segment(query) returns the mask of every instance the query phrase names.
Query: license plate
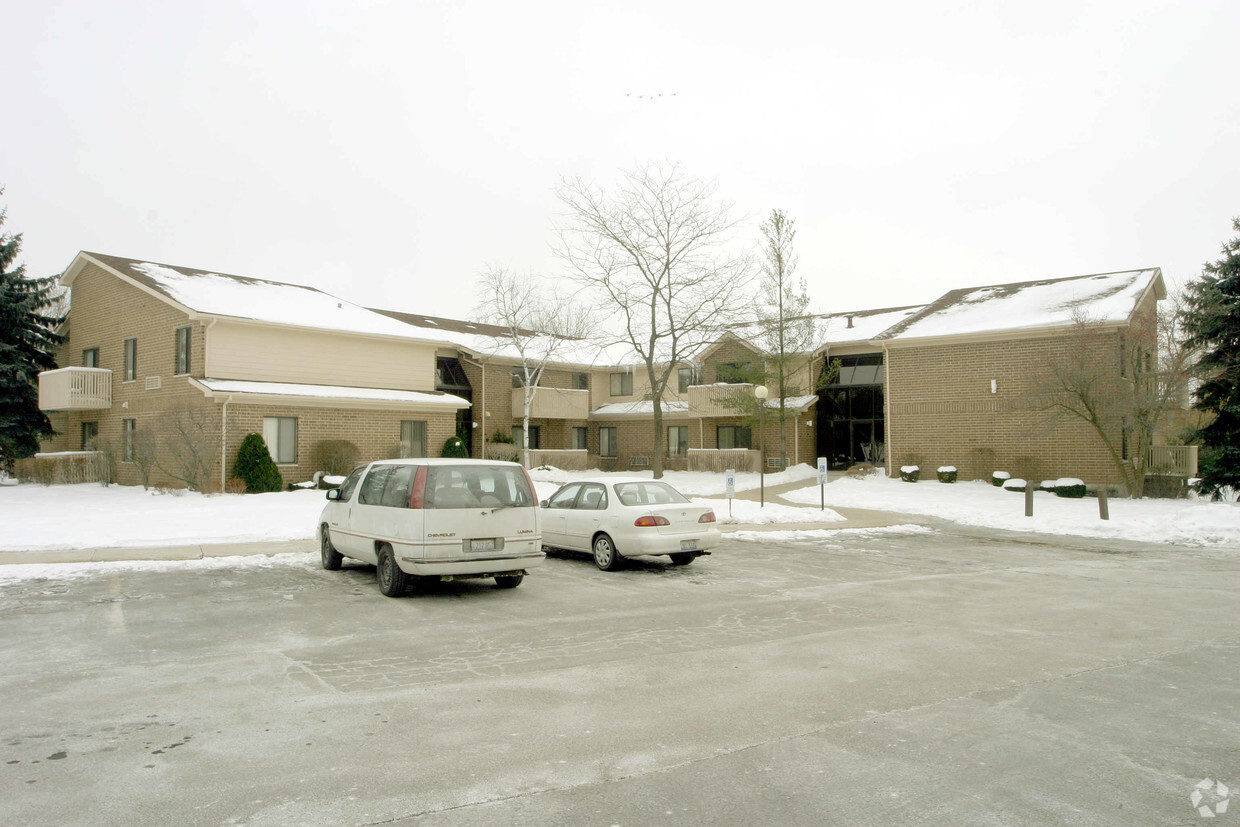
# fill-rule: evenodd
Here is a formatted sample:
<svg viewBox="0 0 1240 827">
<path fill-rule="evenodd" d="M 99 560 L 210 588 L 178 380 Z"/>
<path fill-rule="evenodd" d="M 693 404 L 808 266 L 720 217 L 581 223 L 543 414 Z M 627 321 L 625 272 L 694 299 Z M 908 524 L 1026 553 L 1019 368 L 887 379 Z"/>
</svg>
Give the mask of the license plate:
<svg viewBox="0 0 1240 827">
<path fill-rule="evenodd" d="M 697 540 L 681 540 L 681 551 L 690 551 L 697 550 Z"/>
<path fill-rule="evenodd" d="M 470 541 L 470 551 L 475 552 L 489 552 L 496 550 L 496 541 L 493 539 L 474 539 Z"/>
</svg>

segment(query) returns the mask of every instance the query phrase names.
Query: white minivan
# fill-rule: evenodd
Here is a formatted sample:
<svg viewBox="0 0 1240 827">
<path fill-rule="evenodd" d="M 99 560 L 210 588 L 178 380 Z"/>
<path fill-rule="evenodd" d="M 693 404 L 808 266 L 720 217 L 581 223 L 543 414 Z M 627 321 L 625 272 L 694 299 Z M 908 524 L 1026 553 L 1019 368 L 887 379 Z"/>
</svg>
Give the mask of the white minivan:
<svg viewBox="0 0 1240 827">
<path fill-rule="evenodd" d="M 541 517 L 532 482 L 524 468 L 517 463 L 482 460 L 421 458 L 378 461 L 356 468 L 338 489 L 330 490 L 318 524 L 323 568 L 339 570 L 343 556 L 375 564 L 380 591 L 387 596 L 399 596 L 418 578 L 445 580 L 493 577 L 500 588 L 516 588 L 529 568 L 546 558 L 541 548 Z"/>
</svg>

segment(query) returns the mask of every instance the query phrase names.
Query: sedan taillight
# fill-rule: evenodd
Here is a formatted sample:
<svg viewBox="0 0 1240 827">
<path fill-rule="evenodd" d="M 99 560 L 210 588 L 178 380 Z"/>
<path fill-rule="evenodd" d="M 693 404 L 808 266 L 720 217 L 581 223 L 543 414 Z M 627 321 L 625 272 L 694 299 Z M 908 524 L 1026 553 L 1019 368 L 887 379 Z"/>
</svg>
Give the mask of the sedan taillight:
<svg viewBox="0 0 1240 827">
<path fill-rule="evenodd" d="M 654 515 L 656 516 L 643 516 L 634 521 L 634 526 L 641 527 L 666 526 L 670 524 L 669 520 L 665 517 Z"/>
<path fill-rule="evenodd" d="M 716 514 L 712 511 L 708 511 L 700 516 L 699 523 L 711 523 L 716 522 Z"/>
</svg>

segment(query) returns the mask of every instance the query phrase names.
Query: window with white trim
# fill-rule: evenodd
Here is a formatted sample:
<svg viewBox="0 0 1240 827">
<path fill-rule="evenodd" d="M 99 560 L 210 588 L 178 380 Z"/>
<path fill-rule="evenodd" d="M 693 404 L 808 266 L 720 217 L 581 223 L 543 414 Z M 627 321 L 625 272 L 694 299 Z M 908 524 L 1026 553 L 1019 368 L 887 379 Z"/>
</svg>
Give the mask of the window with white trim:
<svg viewBox="0 0 1240 827">
<path fill-rule="evenodd" d="M 191 326 L 176 328 L 175 335 L 176 344 L 175 355 L 175 367 L 174 374 L 181 375 L 190 374 L 190 360 Z"/>
<path fill-rule="evenodd" d="M 297 417 L 263 417 L 263 436 L 273 460 L 278 464 L 297 464 Z"/>
<path fill-rule="evenodd" d="M 633 377 L 631 373 L 625 372 L 610 373 L 610 396 L 628 396 L 633 394 Z"/>
<path fill-rule="evenodd" d="M 124 339 L 123 381 L 134 381 L 136 377 L 137 349 L 136 338 Z"/>
<path fill-rule="evenodd" d="M 415 458 L 426 457 L 426 441 L 427 423 L 423 421 L 402 420 L 400 424 L 400 449 L 402 458 Z"/>
<path fill-rule="evenodd" d="M 617 428 L 613 427 L 599 427 L 600 447 L 600 456 L 605 457 L 617 457 L 618 451 Z"/>
</svg>

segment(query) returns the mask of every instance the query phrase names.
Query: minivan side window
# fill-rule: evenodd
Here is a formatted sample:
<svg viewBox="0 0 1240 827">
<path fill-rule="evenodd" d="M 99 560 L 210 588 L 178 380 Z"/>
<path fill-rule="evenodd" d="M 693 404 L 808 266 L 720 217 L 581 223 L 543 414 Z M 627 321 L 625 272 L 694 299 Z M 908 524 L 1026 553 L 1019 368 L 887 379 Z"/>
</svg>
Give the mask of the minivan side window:
<svg viewBox="0 0 1240 827">
<path fill-rule="evenodd" d="M 411 465 L 394 466 L 394 470 L 389 476 L 383 492 L 381 504 L 388 507 L 403 508 L 408 508 L 410 504 L 410 491 L 416 467 Z"/>
<path fill-rule="evenodd" d="M 339 501 L 346 502 L 351 499 L 353 492 L 357 485 L 366 466 L 359 466 L 353 470 L 341 485 L 340 490 Z"/>
<path fill-rule="evenodd" d="M 358 504 L 381 505 L 384 488 L 388 479 L 395 467 L 387 464 L 373 467 L 362 483 L 358 498 Z"/>
</svg>

